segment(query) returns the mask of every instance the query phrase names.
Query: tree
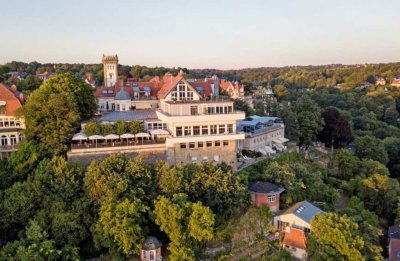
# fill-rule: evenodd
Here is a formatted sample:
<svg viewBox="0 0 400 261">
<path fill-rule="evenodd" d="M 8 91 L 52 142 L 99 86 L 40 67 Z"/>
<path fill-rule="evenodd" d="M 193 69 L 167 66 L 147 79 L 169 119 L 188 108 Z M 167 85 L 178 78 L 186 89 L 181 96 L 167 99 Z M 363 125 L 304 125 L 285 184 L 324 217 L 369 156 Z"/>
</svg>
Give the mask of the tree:
<svg viewBox="0 0 400 261">
<path fill-rule="evenodd" d="M 399 166 L 400 162 L 400 138 L 396 138 L 390 137 L 391 138 L 386 138 L 384 141 L 384 145 L 386 150 L 388 154 L 388 160 L 389 158 L 388 164 L 389 168 L 393 171 L 391 171 L 392 175 L 395 174 L 394 177 L 395 175 L 397 178 L 400 173 L 394 173 L 394 169 L 396 165 Z"/>
<path fill-rule="evenodd" d="M 334 165 L 337 169 L 337 176 L 341 179 L 345 180 L 349 180 L 354 177 L 354 176 L 357 171 L 359 162 L 357 157 L 356 157 L 346 149 L 341 149 L 337 152 L 336 152 L 334 156 L 332 161 Z"/>
<path fill-rule="evenodd" d="M 116 134 L 119 135 L 121 135 L 127 132 L 127 129 L 126 122 L 122 120 L 117 120 L 114 125 L 114 129 Z"/>
<path fill-rule="evenodd" d="M 288 90 L 284 85 L 280 84 L 274 86 L 274 94 L 280 99 L 281 99 L 289 95 L 289 91 Z"/>
<path fill-rule="evenodd" d="M 352 132 L 349 123 L 342 117 L 340 113 L 336 108 L 332 107 L 327 107 L 322 114 L 325 123 L 324 127 L 318 136 L 319 140 L 323 142 L 328 146 L 332 146 L 335 148 L 347 146 L 352 139 Z"/>
<path fill-rule="evenodd" d="M 64 74 L 54 76 L 42 84 L 39 89 L 35 90 L 30 96 L 22 110 L 22 114 L 24 115 L 26 124 L 26 133 L 27 139 L 37 141 L 40 147 L 49 154 L 60 155 L 65 153 L 69 147 L 70 140 L 77 127 L 78 121 L 90 118 L 96 110 L 96 105 L 93 94 L 93 88 L 80 79 L 70 74 Z"/>
<path fill-rule="evenodd" d="M 135 120 L 134 120 L 130 122 L 129 121 L 127 128 L 130 133 L 135 134 L 140 133 L 144 131 L 144 127 L 143 126 L 139 121 Z"/>
<path fill-rule="evenodd" d="M 324 214 L 316 215 L 311 221 L 311 226 L 312 232 L 310 235 L 307 247 L 307 251 L 311 260 L 364 260 L 366 259 L 362 256 L 362 251 L 365 243 L 359 233 L 359 227 L 354 221 L 345 215 L 341 215 L 334 213 L 326 213 Z"/>
<path fill-rule="evenodd" d="M 113 132 L 113 126 L 110 124 L 108 123 L 104 123 L 100 125 L 101 129 L 101 134 L 104 135 L 112 134 Z"/>
<path fill-rule="evenodd" d="M 237 110 L 245 112 L 246 117 L 250 116 L 254 114 L 254 112 L 249 106 L 246 102 L 240 99 L 235 99 L 234 102 L 234 109 Z"/>
<path fill-rule="evenodd" d="M 360 198 L 370 210 L 374 212 L 379 215 L 391 216 L 393 214 L 394 208 L 397 202 L 397 198 L 400 194 L 400 189 L 399 182 L 395 179 L 390 178 L 387 176 L 376 174 L 370 177 L 363 179 L 358 194 Z"/>
<path fill-rule="evenodd" d="M 380 140 L 371 136 L 365 136 L 361 137 L 357 137 L 354 142 L 354 144 L 356 151 L 356 155 L 361 159 L 370 159 L 378 161 L 384 164 L 388 163 L 388 155 L 385 149 L 383 142 Z"/>
<path fill-rule="evenodd" d="M 280 108 L 279 106 L 278 108 L 277 115 L 281 118 L 285 125 L 285 137 L 292 141 L 296 142 L 296 144 L 299 140 L 300 131 L 299 130 L 299 124 L 296 113 L 295 113 L 294 109 L 291 105 L 287 104 L 281 104 Z"/>
<path fill-rule="evenodd" d="M 365 243 L 362 252 L 363 256 L 368 260 L 383 260 L 382 253 L 383 249 L 380 245 L 380 238 L 383 234 L 380 228 L 378 216 L 374 213 L 368 210 L 364 207 L 364 203 L 357 197 L 352 197 L 346 207 L 340 211 L 340 214 L 349 216 L 353 221 L 357 223 L 359 227 L 360 233 Z"/>
<path fill-rule="evenodd" d="M 100 135 L 102 131 L 101 126 L 96 120 L 91 120 L 87 122 L 84 127 L 84 133 L 88 136 L 96 135 Z"/>
<path fill-rule="evenodd" d="M 155 218 L 155 223 L 160 226 L 161 231 L 165 232 L 171 241 L 168 248 L 171 253 L 170 260 L 194 260 L 199 253 L 202 243 L 213 238 L 214 215 L 208 207 L 204 207 L 200 202 L 195 203 L 189 202 L 186 194 L 175 194 L 172 199 L 161 196 L 154 202 L 155 208 L 154 212 Z"/>
<path fill-rule="evenodd" d="M 146 220 L 144 214 L 149 209 L 138 199 L 131 201 L 126 198 L 121 200 L 108 199 L 101 204 L 98 221 L 95 224 L 95 237 L 97 237 L 98 244 L 109 248 L 113 243 L 117 244 L 119 250 L 127 256 L 140 253 L 141 245 L 144 240 L 147 233 L 145 225 Z"/>
<path fill-rule="evenodd" d="M 304 145 L 307 147 L 312 144 L 315 139 L 317 134 L 323 129 L 324 123 L 320 113 L 320 109 L 317 104 L 306 95 L 301 96 L 296 105 L 296 110 L 299 127 L 300 134 L 299 141 L 299 147 Z"/>
</svg>

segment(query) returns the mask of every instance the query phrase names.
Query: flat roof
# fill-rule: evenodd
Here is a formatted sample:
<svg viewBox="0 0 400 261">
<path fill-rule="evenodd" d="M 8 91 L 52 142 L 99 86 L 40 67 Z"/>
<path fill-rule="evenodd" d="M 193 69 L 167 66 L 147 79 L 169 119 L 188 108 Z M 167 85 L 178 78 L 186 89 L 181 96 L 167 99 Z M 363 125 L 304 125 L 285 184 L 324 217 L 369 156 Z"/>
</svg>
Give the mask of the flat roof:
<svg viewBox="0 0 400 261">
<path fill-rule="evenodd" d="M 131 110 L 127 111 L 117 111 L 104 113 L 100 118 L 99 121 L 102 122 L 106 121 L 111 122 L 115 122 L 118 120 L 130 121 L 137 120 L 141 121 L 150 119 L 153 120 L 158 119 L 156 112 L 153 110 Z"/>
</svg>

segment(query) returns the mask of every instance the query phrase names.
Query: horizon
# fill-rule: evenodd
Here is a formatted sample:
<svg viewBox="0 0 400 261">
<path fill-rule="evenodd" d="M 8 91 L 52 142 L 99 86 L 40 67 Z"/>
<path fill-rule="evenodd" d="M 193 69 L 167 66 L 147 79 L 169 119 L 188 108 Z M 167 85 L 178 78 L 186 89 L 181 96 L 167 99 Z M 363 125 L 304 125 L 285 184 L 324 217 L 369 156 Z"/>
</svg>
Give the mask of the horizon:
<svg viewBox="0 0 400 261">
<path fill-rule="evenodd" d="M 209 1 L 193 2 L 178 0 L 168 3 L 156 0 L 144 2 L 140 1 L 111 3 L 93 0 L 82 2 L 76 0 L 55 3 L 49 0 L 44 0 L 39 4 L 20 0 L 4 3 L 4 25 L 0 30 L 5 39 L 0 50 L 0 63 L 4 64 L 9 61 L 36 61 L 42 63 L 73 63 L 96 64 L 101 63 L 101 54 L 118 54 L 121 64 L 154 67 L 177 67 L 199 69 L 233 70 L 269 67 L 316 66 L 337 64 L 348 65 L 386 63 L 400 62 L 400 37 L 396 35 L 400 18 L 397 13 L 400 8 L 400 2 L 392 0 L 366 2 L 358 0 L 350 3 L 341 0 L 330 6 L 317 0 L 285 2 L 261 1 L 254 1 L 250 3 L 223 0 L 216 2 Z"/>
</svg>

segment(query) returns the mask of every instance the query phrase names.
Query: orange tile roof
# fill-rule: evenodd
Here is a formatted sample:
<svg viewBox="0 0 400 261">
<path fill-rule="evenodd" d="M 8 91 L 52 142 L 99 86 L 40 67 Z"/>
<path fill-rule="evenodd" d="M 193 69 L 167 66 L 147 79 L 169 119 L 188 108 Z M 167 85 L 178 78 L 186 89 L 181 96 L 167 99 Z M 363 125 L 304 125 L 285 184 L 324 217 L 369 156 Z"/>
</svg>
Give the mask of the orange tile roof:
<svg viewBox="0 0 400 261">
<path fill-rule="evenodd" d="M 175 77 L 172 76 L 170 77 L 174 77 L 172 79 L 172 81 L 166 82 L 162 87 L 158 93 L 158 98 L 160 99 L 164 99 L 168 94 L 183 78 L 181 75 L 179 75 Z M 165 77 L 164 75 L 163 79 Z"/>
<path fill-rule="evenodd" d="M 306 249 L 306 240 L 305 235 L 303 230 L 294 228 L 290 228 L 290 232 L 285 232 L 283 243 L 283 245 L 290 246 L 302 249 Z"/>
<path fill-rule="evenodd" d="M 14 115 L 16 110 L 21 107 L 21 101 L 15 96 L 19 94 L 19 92 L 15 92 L 15 93 L 9 88 L 2 84 L 0 84 L 0 101 L 4 101 L 6 102 L 6 106 L 5 115 L 9 116 L 13 116 Z"/>
</svg>

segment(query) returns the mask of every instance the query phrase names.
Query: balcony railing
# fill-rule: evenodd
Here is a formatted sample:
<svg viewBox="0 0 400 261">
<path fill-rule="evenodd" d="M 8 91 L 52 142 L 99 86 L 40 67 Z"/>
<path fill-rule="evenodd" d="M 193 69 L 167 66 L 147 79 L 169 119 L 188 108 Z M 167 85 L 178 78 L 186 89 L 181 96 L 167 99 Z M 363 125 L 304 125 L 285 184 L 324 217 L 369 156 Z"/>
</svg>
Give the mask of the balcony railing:
<svg viewBox="0 0 400 261">
<path fill-rule="evenodd" d="M 12 145 L 1 145 L 0 147 L 0 151 L 14 151 L 18 149 L 19 144 L 14 144 Z"/>
<path fill-rule="evenodd" d="M 261 128 L 256 129 L 249 131 L 244 131 L 242 127 L 238 127 L 240 128 L 238 130 L 242 131 L 247 135 L 251 136 L 252 135 L 263 133 L 264 133 L 279 129 L 285 126 L 282 124 L 275 124 L 271 126 L 265 126 Z"/>
<path fill-rule="evenodd" d="M 107 148 L 120 147 L 137 146 L 152 145 L 159 144 L 163 144 L 165 143 L 165 139 L 153 140 L 148 140 L 144 139 L 143 141 L 139 140 L 140 141 L 118 141 L 110 142 L 112 141 L 104 142 L 100 142 L 100 141 L 96 143 L 95 141 L 89 143 L 87 142 L 80 144 L 79 143 L 75 144 L 71 144 L 71 148 L 72 150 L 76 149 L 80 149 L 101 148 Z"/>
<path fill-rule="evenodd" d="M 167 101 L 165 102 L 175 104 L 192 103 L 203 103 L 222 102 L 232 102 L 232 99 L 228 96 L 219 96 L 215 97 L 211 97 L 203 98 L 199 100 L 188 100 L 190 99 L 178 100 Z"/>
</svg>

